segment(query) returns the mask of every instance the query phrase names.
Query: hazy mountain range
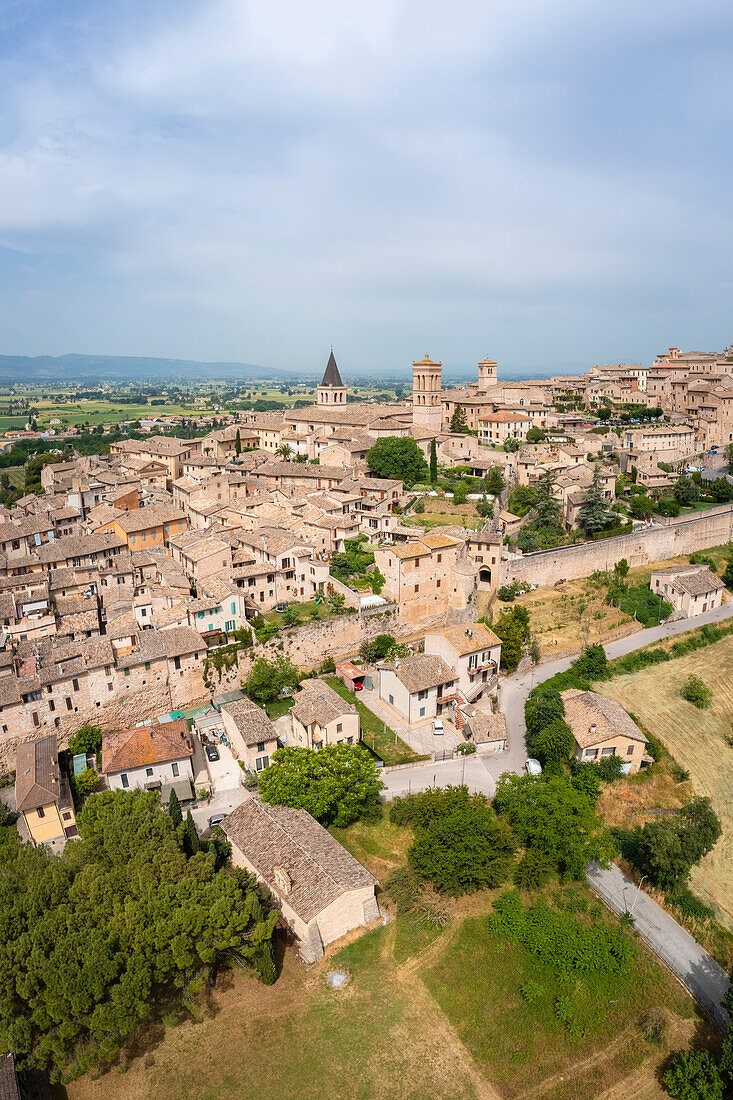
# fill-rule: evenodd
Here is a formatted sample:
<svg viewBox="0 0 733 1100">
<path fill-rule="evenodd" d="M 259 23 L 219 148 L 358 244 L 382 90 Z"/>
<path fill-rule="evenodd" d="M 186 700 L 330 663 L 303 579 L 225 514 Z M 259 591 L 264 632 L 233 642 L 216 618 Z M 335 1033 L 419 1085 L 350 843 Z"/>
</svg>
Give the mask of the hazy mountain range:
<svg viewBox="0 0 733 1100">
<path fill-rule="evenodd" d="M 302 381 L 316 377 L 312 371 L 286 370 L 239 362 L 200 362 L 189 360 L 147 357 L 104 355 L 88 355 L 72 353 L 60 356 L 20 356 L 0 355 L 0 383 L 9 384 L 22 381 L 43 384 L 78 382 L 85 383 L 176 380 L 183 381 L 222 380 L 251 380 Z M 398 371 L 387 369 L 351 374 L 347 369 L 342 372 L 346 380 L 375 380 L 397 379 L 411 382 L 410 370 Z M 444 377 L 453 381 L 474 378 L 476 372 L 469 371 L 444 370 Z M 535 369 L 522 374 L 502 372 L 502 378 L 507 379 L 532 376 L 542 377 Z"/>
</svg>

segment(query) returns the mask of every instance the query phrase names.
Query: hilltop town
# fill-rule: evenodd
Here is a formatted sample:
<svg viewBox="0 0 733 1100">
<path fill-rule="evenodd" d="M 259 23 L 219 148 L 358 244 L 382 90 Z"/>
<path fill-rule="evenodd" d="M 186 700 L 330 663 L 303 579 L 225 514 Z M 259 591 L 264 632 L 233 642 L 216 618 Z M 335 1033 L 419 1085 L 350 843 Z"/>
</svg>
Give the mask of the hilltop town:
<svg viewBox="0 0 733 1100">
<path fill-rule="evenodd" d="M 717 354 L 669 350 L 650 364 L 597 365 L 580 375 L 506 382 L 493 359 L 478 361 L 477 379 L 460 388 L 442 386 L 442 364 L 428 355 L 412 363 L 412 392 L 353 400 L 332 350 L 313 401 L 185 416 L 160 409 L 148 419 L 99 426 L 98 447 L 82 447 L 83 429 L 29 424 L 1 440 L 5 455 L 24 453 L 34 488 L 0 506 L 0 766 L 5 804 L 23 841 L 59 853 L 75 843 L 90 792 L 154 792 L 176 822 L 187 858 L 202 845 L 225 843 L 233 864 L 266 889 L 301 963 L 313 964 L 368 929 L 382 928 L 402 912 L 395 886 L 381 892 L 392 857 L 372 859 L 346 838 L 345 826 L 429 790 L 458 787 L 486 813 L 490 798 L 507 830 L 494 871 L 442 887 L 450 895 L 501 884 L 518 848 L 526 848 L 513 881 L 525 888 L 584 875 L 585 863 L 607 859 L 610 850 L 594 840 L 571 856 L 533 856 L 531 833 L 521 834 L 513 784 L 553 775 L 576 798 L 578 769 L 594 764 L 610 788 L 592 828 L 648 822 L 654 802 L 639 802 L 637 818 L 621 818 L 618 799 L 648 770 L 671 802 L 664 812 L 683 814 L 673 758 L 687 748 L 662 747 L 643 710 L 600 685 L 608 677 L 606 644 L 619 656 L 705 623 L 702 645 L 725 645 L 726 593 L 733 584 L 733 564 L 724 569 L 733 528 L 733 346 Z M 363 767 L 364 802 L 357 811 L 310 801 L 301 752 L 321 758 L 315 768 Z M 722 928 L 733 930 L 728 870 L 700 879 L 702 896 Z M 721 969 L 716 990 L 687 986 L 714 1021 L 728 982 Z M 554 699 L 543 719 L 533 719 L 531 690 L 556 675 L 569 677 L 540 697 Z M 733 830 L 702 798 L 716 822 L 692 864 L 710 851 L 721 828 L 726 852 Z M 269 949 L 253 964 L 261 977 L 275 972 Z M 611 878 L 596 889 L 616 911 Z M 276 793 L 287 768 L 294 767 L 289 795 Z M 108 1058 L 115 1058 L 128 1033 L 122 1029 Z M 726 965 L 732 937 L 715 956 Z M 424 873 L 439 894 L 438 870 Z"/>
</svg>

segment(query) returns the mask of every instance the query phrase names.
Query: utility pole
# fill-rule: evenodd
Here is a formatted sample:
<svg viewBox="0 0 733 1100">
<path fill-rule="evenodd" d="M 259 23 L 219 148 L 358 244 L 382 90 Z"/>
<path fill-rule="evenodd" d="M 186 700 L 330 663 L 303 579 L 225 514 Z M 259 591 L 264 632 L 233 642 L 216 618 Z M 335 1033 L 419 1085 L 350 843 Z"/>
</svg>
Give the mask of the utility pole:
<svg viewBox="0 0 733 1100">
<path fill-rule="evenodd" d="M 632 915 L 640 893 L 643 882 L 649 875 L 643 875 L 638 885 L 637 893 L 632 904 L 631 908 L 628 912 L 630 916 Z"/>
</svg>

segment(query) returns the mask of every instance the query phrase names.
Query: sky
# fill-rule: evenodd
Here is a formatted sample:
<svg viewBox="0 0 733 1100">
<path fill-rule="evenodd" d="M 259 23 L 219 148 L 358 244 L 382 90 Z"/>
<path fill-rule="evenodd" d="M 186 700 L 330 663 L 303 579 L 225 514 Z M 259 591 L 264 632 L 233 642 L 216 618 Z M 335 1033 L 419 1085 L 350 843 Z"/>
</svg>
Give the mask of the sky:
<svg viewBox="0 0 733 1100">
<path fill-rule="evenodd" d="M 0 0 L 0 353 L 144 355 L 245 362 L 315 373 L 333 345 L 344 376 L 404 372 L 426 352 L 459 374 L 489 356 L 510 373 L 582 370 L 603 362 L 650 361 L 667 346 L 718 351 L 733 341 L 733 9 L 729 0 L 411 0 Z"/>
</svg>

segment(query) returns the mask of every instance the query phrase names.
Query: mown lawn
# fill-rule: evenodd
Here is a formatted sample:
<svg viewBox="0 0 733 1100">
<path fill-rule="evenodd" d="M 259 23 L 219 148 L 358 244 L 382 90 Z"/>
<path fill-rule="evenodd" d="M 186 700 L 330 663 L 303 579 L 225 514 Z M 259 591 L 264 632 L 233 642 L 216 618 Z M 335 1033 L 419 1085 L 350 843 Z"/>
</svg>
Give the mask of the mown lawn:
<svg viewBox="0 0 733 1100">
<path fill-rule="evenodd" d="M 360 719 L 362 740 L 380 756 L 386 765 L 406 763 L 428 758 L 417 754 L 401 739 L 351 691 L 350 691 L 337 676 L 325 676 L 325 681 L 346 701 L 356 706 Z"/>
</svg>

